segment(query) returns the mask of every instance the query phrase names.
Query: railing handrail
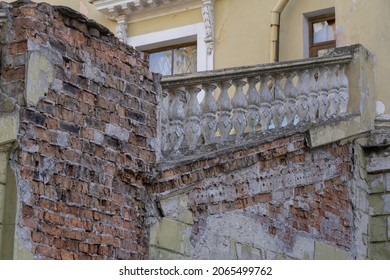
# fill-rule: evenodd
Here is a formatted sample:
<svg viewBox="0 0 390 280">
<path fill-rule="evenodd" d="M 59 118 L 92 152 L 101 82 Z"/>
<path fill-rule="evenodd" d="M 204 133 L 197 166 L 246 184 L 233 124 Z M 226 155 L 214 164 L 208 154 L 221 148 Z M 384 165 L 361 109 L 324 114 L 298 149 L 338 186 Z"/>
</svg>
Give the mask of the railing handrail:
<svg viewBox="0 0 390 280">
<path fill-rule="evenodd" d="M 336 49 L 329 55 L 321 57 L 214 70 L 189 74 L 164 77 L 161 82 L 162 91 L 161 122 L 162 150 L 162 156 L 167 159 L 195 153 L 199 154 L 218 143 L 228 144 L 234 142 L 240 145 L 254 137 L 256 133 L 263 133 L 267 134 L 282 129 L 298 128 L 310 123 L 320 124 L 333 119 L 340 120 L 354 112 L 347 109 L 350 97 L 349 90 L 349 64 L 354 68 L 356 55 L 361 49 L 360 44 Z"/>
<path fill-rule="evenodd" d="M 326 65 L 347 64 L 351 62 L 353 58 L 353 54 L 350 52 L 348 53 L 336 54 L 328 56 L 287 61 L 283 62 L 260 64 L 247 66 L 233 67 L 200 72 L 189 74 L 184 74 L 168 76 L 164 76 L 161 81 L 162 88 L 171 88 L 203 84 L 204 82 L 211 83 L 217 82 L 221 80 L 234 80 L 255 76 L 275 75 L 276 74 L 297 71 L 305 69 L 316 68 L 326 66 Z"/>
</svg>

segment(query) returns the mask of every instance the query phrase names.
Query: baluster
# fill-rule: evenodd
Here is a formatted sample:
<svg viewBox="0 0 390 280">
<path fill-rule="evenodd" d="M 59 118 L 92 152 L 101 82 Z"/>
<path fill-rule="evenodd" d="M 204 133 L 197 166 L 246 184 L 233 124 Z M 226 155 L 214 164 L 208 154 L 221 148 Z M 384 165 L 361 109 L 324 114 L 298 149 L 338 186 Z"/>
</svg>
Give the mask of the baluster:
<svg viewBox="0 0 390 280">
<path fill-rule="evenodd" d="M 197 95 L 201 90 L 201 86 L 195 86 L 188 88 L 189 96 L 190 94 L 189 101 L 187 104 L 186 111 L 186 118 L 187 116 L 185 127 L 185 135 L 188 146 L 190 151 L 194 151 L 198 143 L 199 138 L 201 134 L 200 120 L 201 114 L 201 109 L 198 100 Z"/>
<path fill-rule="evenodd" d="M 247 124 L 246 114 L 247 102 L 245 95 L 243 91 L 243 87 L 246 83 L 246 81 L 242 79 L 238 79 L 240 80 L 234 80 L 233 83 L 236 89 L 232 100 L 233 108 L 233 126 L 236 132 L 236 141 L 238 141 L 242 136 L 244 132 L 245 128 Z"/>
<path fill-rule="evenodd" d="M 168 97 L 167 99 L 168 93 L 169 92 L 163 91 L 162 93 L 163 99 L 161 107 L 161 125 L 162 137 L 161 141 L 162 145 L 162 150 L 164 151 L 168 149 L 169 149 L 169 143 L 168 139 L 169 131 L 169 118 L 168 111 L 165 105 L 165 100 L 169 99 Z"/>
<path fill-rule="evenodd" d="M 345 73 L 345 69 L 346 65 L 342 65 L 339 70 L 338 77 L 339 83 L 340 89 L 339 87 L 340 105 L 340 115 L 342 115 L 346 114 L 347 110 L 347 107 L 349 99 L 349 83 L 348 78 Z"/>
<path fill-rule="evenodd" d="M 285 110 L 287 126 L 289 126 L 293 125 L 295 117 L 297 113 L 297 107 L 296 103 L 297 95 L 298 95 L 296 87 L 295 87 L 292 79 L 293 79 L 296 74 L 296 73 L 292 72 L 288 73 L 286 78 L 287 78 L 285 86 L 285 94 L 286 98 L 285 105 Z"/>
<path fill-rule="evenodd" d="M 201 109 L 202 107 L 202 116 L 201 125 L 202 133 L 206 146 L 214 141 L 216 129 L 217 129 L 217 125 L 215 113 L 217 112 L 217 105 L 215 101 L 213 93 L 216 88 L 216 84 L 210 83 L 206 83 L 208 84 L 203 84 L 203 88 L 205 91 L 205 96 L 202 102 Z"/>
<path fill-rule="evenodd" d="M 283 91 L 280 85 L 280 81 L 283 77 L 283 75 L 277 75 L 273 80 L 273 85 L 274 99 L 272 102 L 272 108 L 271 106 L 273 117 L 273 121 L 276 129 L 277 128 L 281 128 L 285 113 L 284 108 L 284 102 L 285 96 Z"/>
<path fill-rule="evenodd" d="M 261 84 L 260 87 L 260 110 L 260 118 L 261 130 L 264 130 L 263 131 L 267 130 L 270 124 L 272 117 L 271 104 L 272 100 L 272 96 L 270 92 L 267 84 L 270 78 L 270 76 L 261 76 L 260 79 Z"/>
<path fill-rule="evenodd" d="M 257 125 L 259 122 L 260 114 L 259 116 L 260 100 L 259 94 L 256 88 L 257 83 L 259 82 L 259 78 L 257 77 L 249 77 L 248 80 L 249 87 L 246 96 L 248 105 L 247 120 L 249 128 L 251 133 L 255 133 Z"/>
<path fill-rule="evenodd" d="M 169 116 L 170 120 L 169 139 L 169 146 L 172 151 L 172 156 L 176 156 L 180 155 L 179 149 L 184 139 L 184 133 L 183 122 L 185 118 L 185 115 L 183 103 L 181 100 L 184 96 L 185 91 L 183 87 L 180 87 L 173 90 L 173 101 L 170 108 Z"/>
<path fill-rule="evenodd" d="M 334 66 L 330 69 L 330 75 L 328 84 L 329 86 L 328 98 L 329 100 L 329 107 L 327 112 L 327 116 L 330 117 L 335 117 L 337 114 L 337 109 L 339 108 L 340 102 L 338 91 L 339 86 L 338 84 L 338 80 L 336 76 L 336 70 L 337 72 L 339 66 L 338 65 Z"/>
<path fill-rule="evenodd" d="M 232 84 L 231 80 L 227 80 L 219 83 L 218 87 L 222 90 L 219 96 L 217 101 L 218 107 L 218 114 L 219 118 L 218 119 L 218 130 L 220 134 L 223 141 L 226 141 L 231 131 L 233 125 L 232 124 L 231 115 L 232 105 L 231 100 L 229 96 L 227 91 L 231 86 Z"/>
<path fill-rule="evenodd" d="M 309 86 L 308 90 L 309 90 L 308 104 L 309 108 L 308 117 L 309 121 L 314 122 L 316 120 L 319 107 L 319 103 L 317 91 L 318 87 L 317 88 L 316 74 L 318 73 L 318 69 L 313 69 L 309 70 L 310 75 L 309 82 Z"/>
<path fill-rule="evenodd" d="M 300 72 L 297 88 L 299 94 L 297 98 L 297 106 L 299 121 L 301 123 L 303 123 L 307 121 L 307 116 L 309 111 L 308 98 L 308 70 L 304 70 Z"/>
<path fill-rule="evenodd" d="M 319 90 L 318 94 L 319 104 L 319 120 L 325 120 L 326 118 L 326 114 L 328 110 L 329 106 L 328 91 L 329 85 L 328 87 L 327 74 L 328 68 L 324 67 L 319 69 L 318 88 Z"/>
</svg>

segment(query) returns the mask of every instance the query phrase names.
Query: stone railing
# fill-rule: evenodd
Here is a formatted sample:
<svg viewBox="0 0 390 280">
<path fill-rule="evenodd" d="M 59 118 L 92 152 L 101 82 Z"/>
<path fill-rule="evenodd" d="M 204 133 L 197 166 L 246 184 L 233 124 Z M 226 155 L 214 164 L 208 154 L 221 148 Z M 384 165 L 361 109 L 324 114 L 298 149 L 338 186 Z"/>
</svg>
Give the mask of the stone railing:
<svg viewBox="0 0 390 280">
<path fill-rule="evenodd" d="M 350 53 L 338 53 L 325 57 L 288 62 L 218 70 L 189 75 L 165 77 L 162 80 L 163 104 L 161 114 L 161 130 L 163 157 L 168 158 L 177 158 L 178 156 L 194 154 L 208 150 L 206 146 L 225 146 L 232 143 L 243 144 L 246 138 L 254 135 L 273 133 L 278 130 L 289 129 L 303 126 L 307 124 L 320 124 L 331 119 L 336 120 L 346 116 L 350 96 L 349 91 L 349 78 L 345 71 L 354 56 Z"/>
</svg>

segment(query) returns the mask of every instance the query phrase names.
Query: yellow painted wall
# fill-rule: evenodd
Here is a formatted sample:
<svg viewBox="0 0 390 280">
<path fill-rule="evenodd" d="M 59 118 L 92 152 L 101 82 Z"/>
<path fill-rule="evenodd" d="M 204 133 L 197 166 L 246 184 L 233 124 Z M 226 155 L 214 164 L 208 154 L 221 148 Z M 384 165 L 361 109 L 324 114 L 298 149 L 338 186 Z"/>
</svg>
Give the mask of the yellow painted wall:
<svg viewBox="0 0 390 280">
<path fill-rule="evenodd" d="M 389 18 L 390 12 L 390 1 L 386 0 L 352 0 L 350 1 L 337 1 L 336 12 L 336 23 L 340 32 L 338 45 L 342 46 L 359 43 L 366 47 L 369 51 L 373 53 L 375 57 L 376 67 L 375 71 L 377 99 L 385 104 L 385 113 L 390 115 L 390 90 L 388 86 L 388 82 L 390 70 L 390 22 Z"/>
<path fill-rule="evenodd" d="M 107 19 L 106 16 L 101 13 L 97 11 L 94 5 L 89 3 L 89 0 L 42 0 L 44 1 L 38 0 L 33 0 L 33 1 L 38 3 L 43 2 L 50 3 L 48 4 L 54 5 L 58 5 L 67 6 L 73 9 L 82 13 L 88 17 L 105 26 L 108 28 L 115 34 L 116 23 Z M 15 2 L 15 0 L 2 0 L 9 3 L 11 2 Z"/>
<path fill-rule="evenodd" d="M 201 9 L 200 8 L 173 14 L 151 19 L 147 20 L 140 21 L 129 24 L 128 29 L 128 36 L 135 36 L 164 30 L 173 28 L 197 23 L 202 22 L 202 18 Z"/>
<path fill-rule="evenodd" d="M 273 1 L 243 0 L 217 0 L 215 3 L 215 68 L 222 68 L 243 65 L 249 65 L 268 62 L 269 52 L 269 40 L 270 12 L 274 5 Z"/>
<path fill-rule="evenodd" d="M 304 15 L 319 11 L 323 11 L 329 8 L 334 8 L 335 2 L 334 0 L 309 0 L 311 1 L 303 0 L 290 0 L 283 11 L 281 17 L 280 40 L 280 61 L 290 60 L 304 58 L 304 32 L 308 37 L 308 30 L 304 23 L 307 19 Z"/>
<path fill-rule="evenodd" d="M 303 58 L 303 32 L 306 32 L 303 28 L 304 14 L 307 13 L 332 7 L 335 7 L 336 21 L 336 46 L 344 46 L 356 44 L 361 44 L 374 54 L 376 63 L 375 75 L 376 79 L 376 89 L 377 99 L 385 105 L 385 113 L 390 114 L 390 91 L 387 85 L 388 73 L 390 73 L 390 54 L 389 50 L 390 42 L 390 22 L 388 18 L 390 14 L 390 1 L 386 0 L 345 0 L 341 1 L 329 0 L 306 1 L 298 0 L 290 0 L 282 14 L 281 25 L 280 60 L 289 60 Z"/>
</svg>

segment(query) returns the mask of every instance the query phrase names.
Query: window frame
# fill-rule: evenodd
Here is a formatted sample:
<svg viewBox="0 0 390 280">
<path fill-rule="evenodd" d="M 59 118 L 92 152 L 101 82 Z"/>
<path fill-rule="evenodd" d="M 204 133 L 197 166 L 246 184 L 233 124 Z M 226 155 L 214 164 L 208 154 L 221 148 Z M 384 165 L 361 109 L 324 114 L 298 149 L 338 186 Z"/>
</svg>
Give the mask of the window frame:
<svg viewBox="0 0 390 280">
<path fill-rule="evenodd" d="M 163 30 L 130 37 L 127 38 L 127 43 L 139 50 L 144 51 L 170 45 L 183 43 L 197 41 L 197 72 L 213 70 L 214 68 L 214 50 L 211 54 L 207 53 L 207 48 L 205 40 L 204 42 L 205 34 L 205 26 L 203 22 L 193 24 L 164 30 Z"/>
<path fill-rule="evenodd" d="M 174 62 L 175 64 L 174 55 L 174 50 L 177 49 L 184 48 L 182 47 L 194 46 L 196 47 L 196 51 L 198 52 L 197 47 L 197 41 L 192 41 L 184 43 L 170 45 L 162 47 L 159 47 L 152 49 L 145 50 L 144 52 L 149 54 L 166 51 L 170 50 L 172 52 L 172 56 L 171 69 L 172 70 L 170 75 L 174 75 Z"/>
<path fill-rule="evenodd" d="M 309 30 L 309 57 L 317 57 L 318 55 L 318 51 L 326 49 L 335 48 L 336 46 L 336 39 L 322 42 L 318 43 L 314 43 L 313 24 L 327 20 L 333 20 L 336 24 L 336 20 L 335 13 L 326 13 L 328 14 L 323 14 L 321 15 L 308 18 Z"/>
</svg>

